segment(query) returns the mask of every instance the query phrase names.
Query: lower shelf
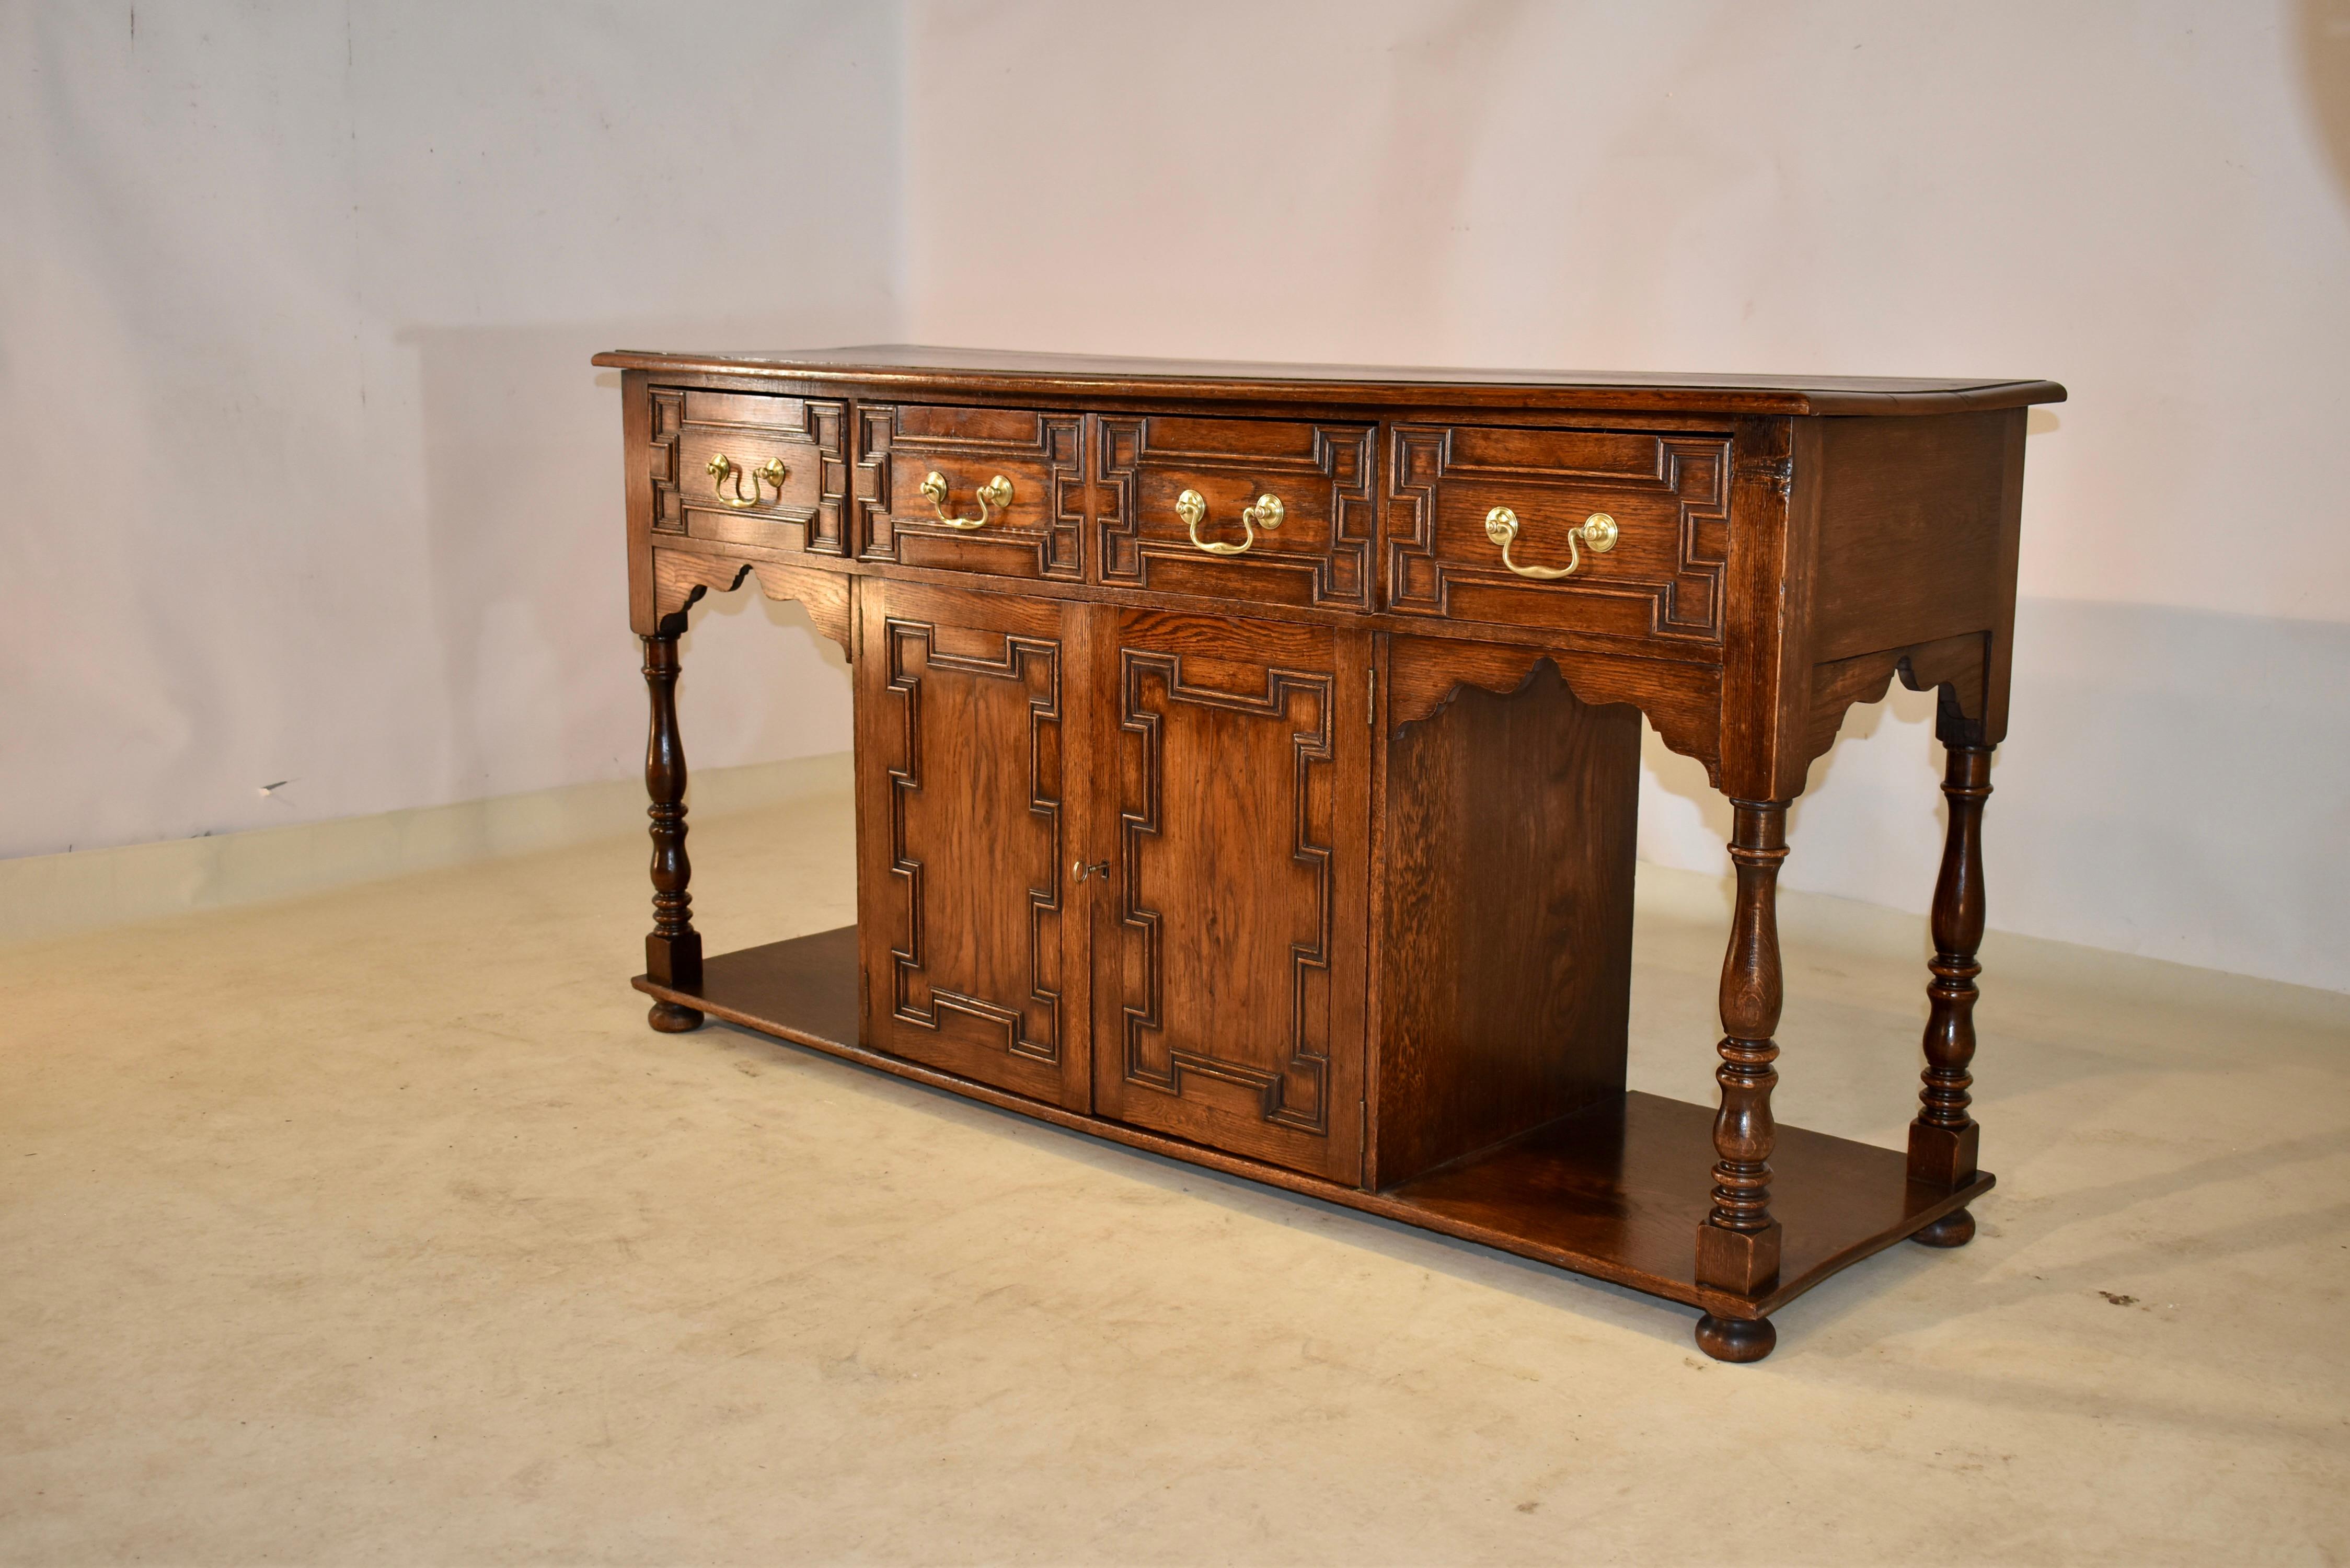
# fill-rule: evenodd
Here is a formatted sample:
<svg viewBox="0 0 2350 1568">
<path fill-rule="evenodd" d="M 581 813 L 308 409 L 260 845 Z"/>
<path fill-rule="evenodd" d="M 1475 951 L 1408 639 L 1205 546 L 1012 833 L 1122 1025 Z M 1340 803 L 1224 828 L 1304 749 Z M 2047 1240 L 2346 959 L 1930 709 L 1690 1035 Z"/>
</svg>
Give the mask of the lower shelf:
<svg viewBox="0 0 2350 1568">
<path fill-rule="evenodd" d="M 1978 1198 L 1994 1184 L 1987 1172 L 1952 1189 L 1908 1181 L 1904 1153 L 1783 1126 L 1773 1158 L 1772 1210 L 1783 1226 L 1781 1282 L 1768 1295 L 1750 1299 L 1699 1286 L 1694 1278 L 1696 1231 L 1710 1208 L 1713 1109 L 1632 1091 L 1381 1193 L 1347 1187 L 996 1090 L 860 1045 L 857 934 L 853 926 L 710 958 L 700 988 L 683 992 L 638 976 L 636 989 L 732 1023 L 1064 1127 L 1483 1244 L 1739 1319 L 1764 1316 L 1843 1268 L 1898 1241 Z"/>
</svg>

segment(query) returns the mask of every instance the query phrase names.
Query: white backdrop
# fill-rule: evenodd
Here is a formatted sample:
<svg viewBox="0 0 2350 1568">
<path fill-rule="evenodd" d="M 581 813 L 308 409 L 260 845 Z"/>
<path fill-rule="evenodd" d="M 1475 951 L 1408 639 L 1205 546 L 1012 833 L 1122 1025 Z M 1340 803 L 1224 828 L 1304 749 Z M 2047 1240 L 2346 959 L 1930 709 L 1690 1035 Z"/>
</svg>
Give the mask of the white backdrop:
<svg viewBox="0 0 2350 1568">
<path fill-rule="evenodd" d="M 612 346 L 858 341 L 896 329 L 899 17 L 885 6 L 744 4 L 693 16 L 636 4 L 518 5 L 356 0 L 353 5 L 0 5 L 0 462 L 5 463 L 0 856 L 52 852 L 414 807 L 625 775 L 642 767 L 644 699 L 622 577 L 618 379 L 587 361 Z M 839 659 L 797 618 L 740 593 L 701 616 L 680 697 L 695 765 L 835 752 L 848 744 L 848 692 Z"/>
<path fill-rule="evenodd" d="M 598 347 L 770 347 L 891 337 L 1076 350 L 1516 365 L 2052 376 L 2075 400 L 2033 421 L 2014 723 L 1989 824 L 1994 926 L 2350 990 L 2350 551 L 2341 514 L 2350 475 L 2350 3 L 2224 4 L 1424 4 L 463 5 L 360 0 L 337 9 L 213 4 L 136 9 L 22 4 L 0 14 L 0 458 L 11 480 L 0 522 L 0 855 L 34 854 L 422 805 L 632 774 L 641 753 L 641 704 L 618 571 L 618 400 L 584 361 Z M 1797 812 L 1788 883 L 1920 909 L 1939 838 L 1925 700 L 1855 716 Z M 700 612 L 681 694 L 696 765 L 780 759 L 847 744 L 846 674 L 795 614 L 743 594 Z M 1665 864 L 1717 867 L 1723 824 L 1693 766 L 1650 746 L 1642 852 Z"/>
</svg>

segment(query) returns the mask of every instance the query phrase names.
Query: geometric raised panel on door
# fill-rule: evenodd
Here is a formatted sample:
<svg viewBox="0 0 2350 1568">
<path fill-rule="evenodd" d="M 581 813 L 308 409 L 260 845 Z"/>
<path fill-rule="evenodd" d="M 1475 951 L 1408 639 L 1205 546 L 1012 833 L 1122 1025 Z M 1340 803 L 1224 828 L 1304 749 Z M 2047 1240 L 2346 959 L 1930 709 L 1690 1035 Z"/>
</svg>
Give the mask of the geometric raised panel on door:
<svg viewBox="0 0 2350 1568">
<path fill-rule="evenodd" d="M 1272 1162 L 1352 1182 L 1359 1178 L 1368 732 L 1363 634 L 1197 616 L 1128 611 L 1118 617 L 1113 731 L 1110 949 L 1097 980 L 1095 1101 L 1100 1114 Z"/>
<path fill-rule="evenodd" d="M 1085 1019 L 1088 954 L 1081 917 L 1069 912 L 1069 702 L 1073 691 L 1069 627 L 1084 607 L 894 584 L 869 588 L 864 603 L 858 767 L 869 906 L 861 913 L 870 1043 L 894 1054 L 999 1087 L 1084 1110 L 1089 1106 Z"/>
</svg>

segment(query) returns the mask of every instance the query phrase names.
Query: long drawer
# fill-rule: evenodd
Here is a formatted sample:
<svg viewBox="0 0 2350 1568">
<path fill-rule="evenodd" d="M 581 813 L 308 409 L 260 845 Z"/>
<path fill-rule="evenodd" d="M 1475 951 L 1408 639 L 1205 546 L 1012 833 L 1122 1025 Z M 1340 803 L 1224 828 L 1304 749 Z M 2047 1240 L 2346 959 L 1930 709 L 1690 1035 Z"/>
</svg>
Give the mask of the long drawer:
<svg viewBox="0 0 2350 1568">
<path fill-rule="evenodd" d="M 1666 642 L 1695 649 L 1721 640 L 1729 521 L 1730 442 L 1725 436 L 1627 431 L 1399 424 L 1393 431 L 1387 488 L 1387 607 L 1398 613 Z"/>
</svg>

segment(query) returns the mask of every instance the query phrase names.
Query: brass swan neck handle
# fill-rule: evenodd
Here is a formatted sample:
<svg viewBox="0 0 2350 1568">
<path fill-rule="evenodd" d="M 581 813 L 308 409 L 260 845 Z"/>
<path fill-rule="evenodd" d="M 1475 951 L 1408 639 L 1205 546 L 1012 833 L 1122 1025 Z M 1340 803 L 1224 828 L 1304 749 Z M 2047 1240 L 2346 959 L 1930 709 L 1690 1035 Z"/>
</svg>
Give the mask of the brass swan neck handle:
<svg viewBox="0 0 2350 1568">
<path fill-rule="evenodd" d="M 733 509 L 749 509 L 779 504 L 788 470 L 781 459 L 773 459 L 756 470 L 747 469 L 723 452 L 714 455 L 706 465 L 706 471 L 712 478 L 715 498 Z M 762 483 L 776 492 L 774 501 L 762 500 Z M 743 482 L 747 476 L 752 483 L 748 495 L 743 493 Z"/>
<path fill-rule="evenodd" d="M 1269 532 L 1280 528 L 1286 514 L 1283 502 L 1271 493 L 1260 494 L 1253 504 L 1241 510 L 1245 536 L 1240 544 L 1202 539 L 1199 526 L 1207 515 L 1207 503 L 1200 492 L 1189 488 L 1180 493 L 1175 505 L 1178 516 L 1186 523 L 1191 544 L 1198 549 L 1211 556 L 1229 556 L 1248 553 L 1257 542 L 1259 526 Z"/>
<path fill-rule="evenodd" d="M 1539 580 L 1554 580 L 1575 575 L 1583 564 L 1581 550 L 1586 546 L 1595 556 L 1613 549 L 1620 534 L 1617 524 L 1607 513 L 1595 513 L 1566 531 L 1570 550 L 1570 561 L 1565 567 L 1549 567 L 1519 564 L 1512 557 L 1512 547 L 1522 529 L 1514 511 L 1507 507 L 1494 507 L 1487 514 L 1484 524 L 1487 537 L 1501 547 L 1503 564 L 1515 575 Z"/>
<path fill-rule="evenodd" d="M 980 505 L 979 515 L 972 518 L 951 515 L 945 511 L 945 504 L 949 492 L 949 483 L 941 472 L 932 470 L 926 474 L 920 487 L 920 493 L 931 501 L 938 524 L 960 531 L 972 531 L 985 526 L 991 520 L 991 506 L 999 514 L 1007 509 L 1013 498 L 1013 484 L 1004 475 L 997 474 L 974 493 Z"/>
</svg>

